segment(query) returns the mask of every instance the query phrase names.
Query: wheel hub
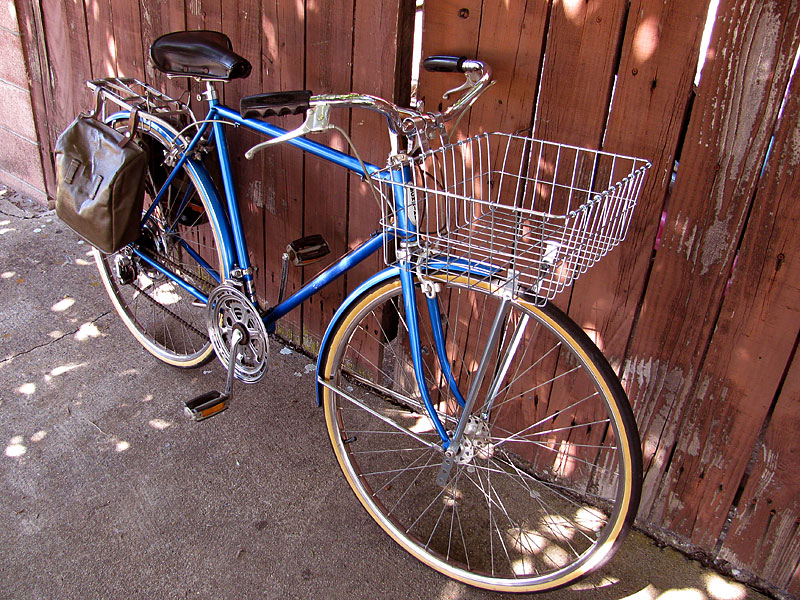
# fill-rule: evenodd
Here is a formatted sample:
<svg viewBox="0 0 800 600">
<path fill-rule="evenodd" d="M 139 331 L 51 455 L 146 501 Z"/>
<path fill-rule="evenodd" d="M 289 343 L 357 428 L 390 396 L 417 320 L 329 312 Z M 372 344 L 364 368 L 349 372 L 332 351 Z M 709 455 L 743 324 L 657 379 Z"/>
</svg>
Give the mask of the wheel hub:
<svg viewBox="0 0 800 600">
<path fill-rule="evenodd" d="M 114 267 L 117 278 L 121 285 L 129 285 L 136 279 L 137 273 L 135 264 L 128 255 L 119 252 L 114 258 Z"/>
<path fill-rule="evenodd" d="M 170 246 L 167 236 L 159 232 L 156 227 L 149 225 L 143 229 L 137 243 L 140 250 L 151 257 L 166 257 L 170 255 Z M 139 266 L 151 281 L 160 281 L 166 278 L 165 275 L 144 261 L 137 259 Z"/>
<path fill-rule="evenodd" d="M 240 290 L 227 281 L 213 290 L 209 297 L 206 316 L 209 336 L 213 347 L 221 363 L 227 368 L 230 361 L 231 336 L 236 329 L 240 330 L 244 336 L 236 354 L 235 376 L 246 383 L 255 383 L 263 377 L 268 369 L 269 359 L 268 335 L 262 319 L 255 306 Z"/>
<path fill-rule="evenodd" d="M 469 417 L 457 454 L 456 452 L 455 460 L 460 464 L 468 464 L 477 456 L 484 459 L 491 457 L 493 453 L 488 423 L 477 416 L 473 415 Z"/>
</svg>

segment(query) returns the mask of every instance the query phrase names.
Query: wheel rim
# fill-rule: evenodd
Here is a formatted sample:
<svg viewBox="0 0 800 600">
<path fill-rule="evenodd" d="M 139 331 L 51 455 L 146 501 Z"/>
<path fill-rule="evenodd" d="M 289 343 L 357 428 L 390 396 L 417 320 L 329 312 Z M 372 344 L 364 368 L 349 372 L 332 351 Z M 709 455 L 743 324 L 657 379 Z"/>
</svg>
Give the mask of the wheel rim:
<svg viewBox="0 0 800 600">
<path fill-rule="evenodd" d="M 540 310 L 516 303 L 508 324 L 528 314 L 529 333 L 505 377 L 516 382 L 502 385 L 488 422 L 479 419 L 466 437 L 469 450 L 456 465 L 448 486 L 438 488 L 434 481 L 443 457 L 431 421 L 422 414 L 418 397 L 406 392 L 414 387 L 403 340 L 404 316 L 398 316 L 395 335 L 388 313 L 403 308 L 397 281 L 362 299 L 348 316 L 325 364 L 324 373 L 342 393 L 326 392 L 326 414 L 335 452 L 353 490 L 373 517 L 403 547 L 425 563 L 451 577 L 484 588 L 529 591 L 558 588 L 591 571 L 610 557 L 631 521 L 639 493 L 638 481 L 633 476 L 638 441 L 620 433 L 624 423 L 610 385 L 582 349 L 568 357 L 567 344 L 552 333 L 559 328 Z M 443 312 L 449 313 L 445 333 L 467 348 L 453 363 L 454 376 L 462 381 L 485 334 L 495 300 L 477 293 L 454 289 L 441 294 Z M 454 430 L 454 402 L 435 363 L 432 338 L 423 331 L 423 352 L 426 345 L 429 388 L 448 430 Z M 504 337 L 498 357 L 511 345 L 511 333 Z M 407 436 L 387 419 L 410 430 Z M 589 384 L 594 393 L 576 392 Z M 482 389 L 492 388 L 491 374 Z M 555 412 L 548 420 L 545 404 Z M 536 353 L 539 362 L 526 359 Z M 503 370 L 495 365 L 490 374 Z M 457 354 L 448 348 L 451 359 Z"/>
<path fill-rule="evenodd" d="M 191 255 L 196 252 L 218 275 L 222 263 L 217 235 L 209 219 L 206 199 L 200 194 L 192 174 L 185 168 L 174 180 L 153 214 L 150 224 L 136 243 L 112 255 L 94 254 L 102 279 L 116 309 L 127 327 L 147 350 L 163 361 L 178 366 L 190 367 L 205 363 L 213 355 L 205 323 L 205 304 L 134 254 L 134 246 L 150 259 L 169 269 L 207 295 L 219 284 L 207 269 Z M 150 158 L 145 184 L 145 197 L 143 210 L 147 211 L 169 170 L 163 164 L 165 153 L 164 141 L 151 135 L 139 142 L 147 144 Z"/>
</svg>

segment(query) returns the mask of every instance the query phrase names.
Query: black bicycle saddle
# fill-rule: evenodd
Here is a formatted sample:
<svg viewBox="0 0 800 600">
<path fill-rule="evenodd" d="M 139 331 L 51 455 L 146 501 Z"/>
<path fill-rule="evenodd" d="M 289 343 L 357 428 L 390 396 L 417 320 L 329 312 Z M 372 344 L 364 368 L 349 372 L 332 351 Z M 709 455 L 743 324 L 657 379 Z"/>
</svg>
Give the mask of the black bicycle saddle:
<svg viewBox="0 0 800 600">
<path fill-rule="evenodd" d="M 224 34 L 215 31 L 199 30 L 197 31 L 182 31 L 165 34 L 154 41 L 150 47 L 150 56 L 157 69 L 170 75 L 195 77 L 201 79 L 217 79 L 227 81 L 238 78 L 246 78 L 251 72 L 251 64 L 244 58 L 233 52 L 231 40 Z"/>
</svg>

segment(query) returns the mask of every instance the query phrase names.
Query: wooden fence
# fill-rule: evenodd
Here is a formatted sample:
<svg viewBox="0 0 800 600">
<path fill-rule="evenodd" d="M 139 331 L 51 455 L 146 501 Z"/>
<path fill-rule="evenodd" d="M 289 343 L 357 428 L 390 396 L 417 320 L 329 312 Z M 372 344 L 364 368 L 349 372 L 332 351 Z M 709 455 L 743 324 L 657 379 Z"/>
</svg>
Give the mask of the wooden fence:
<svg viewBox="0 0 800 600">
<path fill-rule="evenodd" d="M 693 86 L 709 0 L 531 0 L 524 2 L 425 0 L 422 53 L 475 55 L 492 64 L 497 83 L 461 126 L 465 133 L 495 130 L 529 132 L 544 139 L 646 157 L 653 163 L 628 239 L 557 301 L 591 334 L 622 377 L 638 418 L 645 456 L 645 488 L 638 524 L 658 537 L 724 566 L 734 567 L 783 592 L 800 596 L 800 465 L 800 438 L 794 434 L 800 419 L 800 358 L 796 358 L 800 304 L 800 202 L 800 80 L 791 78 L 800 42 L 800 8 L 791 0 L 720 0 L 700 84 Z M 234 106 L 242 95 L 272 90 L 359 91 L 408 102 L 414 3 L 409 0 L 225 0 L 138 0 L 16 0 L 48 189 L 53 190 L 51 151 L 57 133 L 90 102 L 83 80 L 113 74 L 141 77 L 178 95 L 186 91 L 153 71 L 146 59 L 148 43 L 163 32 L 185 28 L 222 30 L 254 65 L 252 77 L 226 86 L 224 100 Z M 260 154 L 252 164 L 236 158 L 239 192 L 261 299 L 274 303 L 284 244 L 305 234 L 322 233 L 336 255 L 362 241 L 375 227 L 377 210 L 357 179 L 289 149 Z M 345 294 L 376 264 L 363 266 L 289 318 L 282 334 L 313 351 L 323 326 Z M 378 162 L 388 147 L 361 122 L 377 124 L 376 115 L 337 116 L 364 154 Z M 455 76 L 422 73 L 417 95 L 434 109 L 443 91 L 458 84 Z M 289 291 L 313 274 L 296 270 L 290 274 Z M 253 139 L 243 134 L 231 151 L 237 158 Z M 333 143 L 344 149 L 344 141 L 334 134 Z"/>
</svg>

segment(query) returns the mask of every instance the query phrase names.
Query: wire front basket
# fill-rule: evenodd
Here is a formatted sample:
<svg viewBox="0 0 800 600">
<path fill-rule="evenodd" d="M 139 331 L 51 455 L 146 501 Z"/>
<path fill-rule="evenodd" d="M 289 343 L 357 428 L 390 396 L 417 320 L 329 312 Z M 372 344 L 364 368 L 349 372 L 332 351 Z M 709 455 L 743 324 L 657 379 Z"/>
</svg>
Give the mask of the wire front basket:
<svg viewBox="0 0 800 600">
<path fill-rule="evenodd" d="M 382 195 L 382 226 L 394 234 L 394 242 L 386 251 L 387 264 L 414 258 L 421 273 L 481 288 L 492 293 L 520 295 L 541 305 L 563 290 L 625 238 L 649 162 L 645 160 L 500 133 L 490 133 L 471 138 L 396 163 L 372 175 Z"/>
</svg>

